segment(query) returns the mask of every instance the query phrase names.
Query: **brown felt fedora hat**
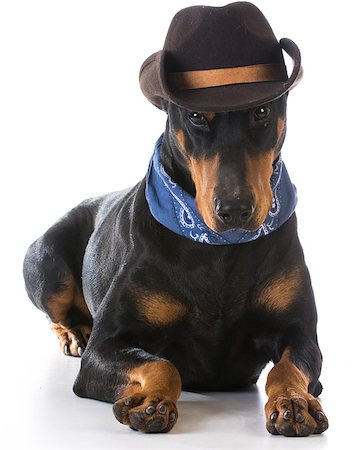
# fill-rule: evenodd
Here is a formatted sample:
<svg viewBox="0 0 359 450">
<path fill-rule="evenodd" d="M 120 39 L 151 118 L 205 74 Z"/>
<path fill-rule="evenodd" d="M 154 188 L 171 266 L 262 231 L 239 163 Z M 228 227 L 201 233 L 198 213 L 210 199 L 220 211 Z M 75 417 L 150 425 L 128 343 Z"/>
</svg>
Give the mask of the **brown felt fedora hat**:
<svg viewBox="0 0 359 450">
<path fill-rule="evenodd" d="M 236 2 L 223 7 L 196 6 L 183 9 L 176 14 L 170 25 L 163 49 L 147 58 L 140 69 L 140 86 L 145 96 L 157 107 L 164 108 L 163 100 L 170 101 L 189 110 L 221 112 L 232 111 L 249 108 L 274 100 L 287 92 L 299 82 L 302 73 L 300 52 L 295 42 L 285 38 L 278 42 L 267 20 L 257 7 L 247 2 Z M 283 50 L 293 59 L 293 70 L 288 78 L 282 51 Z"/>
</svg>

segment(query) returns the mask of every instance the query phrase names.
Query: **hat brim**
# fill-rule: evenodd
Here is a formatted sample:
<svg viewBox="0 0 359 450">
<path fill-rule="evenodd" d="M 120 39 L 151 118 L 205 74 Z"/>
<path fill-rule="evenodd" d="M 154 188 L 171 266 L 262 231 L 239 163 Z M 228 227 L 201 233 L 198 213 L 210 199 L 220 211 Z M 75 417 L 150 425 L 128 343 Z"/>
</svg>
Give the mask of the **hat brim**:
<svg viewBox="0 0 359 450">
<path fill-rule="evenodd" d="M 251 108 L 277 99 L 296 86 L 300 80 L 302 75 L 301 58 L 300 50 L 294 42 L 289 39 L 285 38 L 280 40 L 281 48 L 290 56 L 293 61 L 293 67 L 291 75 L 286 81 L 271 81 L 236 84 L 206 88 L 188 90 L 173 92 L 169 89 L 166 79 L 165 65 L 167 53 L 166 51 L 159 51 L 148 58 L 141 67 L 140 76 L 140 86 L 145 96 L 156 106 L 161 109 L 164 109 L 164 102 L 169 101 L 189 110 L 203 112 L 209 111 L 214 112 L 227 112 Z"/>
</svg>

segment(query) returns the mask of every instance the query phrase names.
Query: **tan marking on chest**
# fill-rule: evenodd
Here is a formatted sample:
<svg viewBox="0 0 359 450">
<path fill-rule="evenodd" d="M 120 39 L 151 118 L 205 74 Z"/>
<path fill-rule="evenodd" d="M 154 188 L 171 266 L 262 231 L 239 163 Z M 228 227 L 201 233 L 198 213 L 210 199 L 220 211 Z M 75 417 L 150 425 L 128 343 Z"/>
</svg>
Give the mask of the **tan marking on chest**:
<svg viewBox="0 0 359 450">
<path fill-rule="evenodd" d="M 264 282 L 257 298 L 257 302 L 266 308 L 271 310 L 280 311 L 286 310 L 287 308 L 297 296 L 302 285 L 303 279 L 303 269 L 300 265 L 279 273 Z"/>
<path fill-rule="evenodd" d="M 187 307 L 179 301 L 164 293 L 151 293 L 141 292 L 137 299 L 137 308 L 141 318 L 151 325 L 156 326 L 167 326 L 184 318 L 188 311 Z"/>
</svg>

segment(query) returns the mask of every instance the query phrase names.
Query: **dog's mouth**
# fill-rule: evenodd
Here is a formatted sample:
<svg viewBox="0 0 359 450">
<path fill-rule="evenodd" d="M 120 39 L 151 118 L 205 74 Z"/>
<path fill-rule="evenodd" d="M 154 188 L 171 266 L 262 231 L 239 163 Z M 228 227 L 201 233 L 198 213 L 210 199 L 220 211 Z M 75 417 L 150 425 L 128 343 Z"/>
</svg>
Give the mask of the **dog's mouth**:
<svg viewBox="0 0 359 450">
<path fill-rule="evenodd" d="M 244 213 L 238 214 L 224 214 L 220 217 L 214 212 L 211 216 L 204 214 L 203 219 L 207 226 L 216 232 L 221 233 L 229 231 L 233 231 L 242 230 L 246 231 L 251 232 L 258 230 L 261 226 L 265 220 L 269 211 L 270 207 L 259 211 L 255 207 L 251 213 L 249 210 Z"/>
<path fill-rule="evenodd" d="M 217 223 L 214 230 L 213 231 L 220 233 L 226 232 L 229 231 L 234 231 L 241 230 L 251 232 L 255 231 L 259 229 L 263 222 L 264 221 L 258 222 L 254 223 L 256 224 L 235 225 L 229 226 L 221 223 L 217 221 Z"/>
</svg>

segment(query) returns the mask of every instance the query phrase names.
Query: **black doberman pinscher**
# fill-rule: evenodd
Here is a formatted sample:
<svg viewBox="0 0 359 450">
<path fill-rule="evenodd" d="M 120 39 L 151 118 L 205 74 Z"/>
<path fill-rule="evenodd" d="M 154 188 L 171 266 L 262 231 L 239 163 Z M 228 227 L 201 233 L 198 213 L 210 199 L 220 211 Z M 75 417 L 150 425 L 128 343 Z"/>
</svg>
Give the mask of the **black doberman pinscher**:
<svg viewBox="0 0 359 450">
<path fill-rule="evenodd" d="M 257 239 L 234 245 L 213 245 L 181 237 L 157 221 L 150 210 L 145 191 L 147 183 L 144 179 L 131 189 L 83 202 L 56 223 L 30 247 L 25 259 L 24 268 L 27 292 L 33 303 L 47 315 L 66 355 L 81 356 L 81 368 L 74 385 L 75 395 L 114 403 L 114 415 L 122 423 L 136 430 L 147 432 L 168 432 L 177 420 L 176 403 L 183 388 L 187 390 L 221 390 L 236 389 L 256 382 L 262 370 L 270 360 L 274 362 L 265 387 L 269 398 L 265 408 L 267 429 L 270 433 L 291 436 L 304 436 L 325 431 L 329 423 L 316 397 L 323 391 L 319 379 L 322 359 L 316 336 L 316 311 L 310 278 L 298 238 L 295 213 L 277 229 Z M 256 230 L 261 226 L 273 202 L 271 183 L 274 167 L 279 158 L 285 135 L 287 93 L 275 100 L 243 110 L 219 113 L 190 111 L 171 102 L 161 104 L 168 114 L 167 126 L 160 147 L 160 157 L 165 173 L 194 199 L 204 221 L 214 232 L 225 233 L 232 229 Z"/>
</svg>

